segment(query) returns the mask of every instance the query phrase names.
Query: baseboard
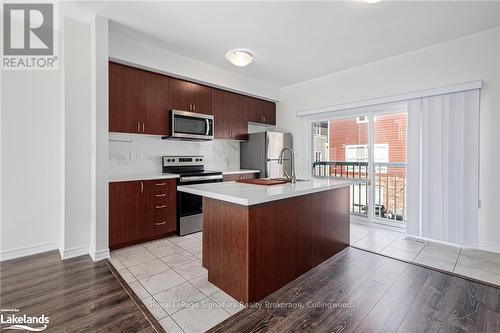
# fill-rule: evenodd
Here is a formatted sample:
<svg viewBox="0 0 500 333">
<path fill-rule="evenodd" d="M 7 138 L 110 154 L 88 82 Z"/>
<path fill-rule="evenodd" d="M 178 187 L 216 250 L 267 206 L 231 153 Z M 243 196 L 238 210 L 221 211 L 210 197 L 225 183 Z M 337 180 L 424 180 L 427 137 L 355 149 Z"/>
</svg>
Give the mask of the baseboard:
<svg viewBox="0 0 500 333">
<path fill-rule="evenodd" d="M 94 262 L 110 258 L 110 254 L 109 249 L 104 249 L 106 250 L 101 250 L 96 252 L 90 251 L 90 255 L 92 259 Z"/>
<path fill-rule="evenodd" d="M 485 250 L 493 252 L 500 253 L 500 246 L 498 245 L 485 242 L 480 242 L 479 244 L 479 248 Z"/>
<path fill-rule="evenodd" d="M 0 261 L 3 261 L 27 256 L 45 252 L 54 250 L 58 250 L 58 242 L 48 243 L 25 247 L 7 250 L 0 252 Z"/>
<path fill-rule="evenodd" d="M 64 260 L 69 259 L 83 255 L 85 255 L 89 253 L 89 251 L 88 246 L 83 246 L 81 247 L 77 247 L 63 250 L 59 249 L 60 254 L 62 259 Z"/>
</svg>

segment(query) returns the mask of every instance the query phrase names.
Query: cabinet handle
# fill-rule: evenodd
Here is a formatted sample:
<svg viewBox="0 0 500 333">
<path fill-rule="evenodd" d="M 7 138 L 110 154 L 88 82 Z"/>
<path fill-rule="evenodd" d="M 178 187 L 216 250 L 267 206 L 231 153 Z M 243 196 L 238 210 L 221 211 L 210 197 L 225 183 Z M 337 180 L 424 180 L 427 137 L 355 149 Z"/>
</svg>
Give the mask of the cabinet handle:
<svg viewBox="0 0 500 333">
<path fill-rule="evenodd" d="M 157 183 L 154 185 L 159 186 L 164 186 L 167 184 L 165 183 Z"/>
<path fill-rule="evenodd" d="M 137 122 L 137 132 L 140 133 L 140 122 Z"/>
<path fill-rule="evenodd" d="M 189 104 L 189 110 L 192 111 L 193 111 L 193 109 L 192 104 Z"/>
<path fill-rule="evenodd" d="M 166 224 L 166 221 L 162 221 L 164 222 L 155 223 L 156 226 L 158 226 Z"/>
<path fill-rule="evenodd" d="M 142 131 L 144 134 L 145 130 L 145 124 L 143 121 L 142 126 Z"/>
<path fill-rule="evenodd" d="M 144 190 L 144 185 L 142 181 L 141 182 L 141 194 Z"/>
<path fill-rule="evenodd" d="M 196 111 L 196 104 L 193 104 L 193 111 Z"/>
<path fill-rule="evenodd" d="M 154 196 L 158 197 L 162 197 L 166 196 L 165 192 L 164 194 L 157 194 Z"/>
<path fill-rule="evenodd" d="M 155 206 L 156 209 L 161 209 L 166 207 L 166 205 L 163 205 L 159 206 Z"/>
</svg>

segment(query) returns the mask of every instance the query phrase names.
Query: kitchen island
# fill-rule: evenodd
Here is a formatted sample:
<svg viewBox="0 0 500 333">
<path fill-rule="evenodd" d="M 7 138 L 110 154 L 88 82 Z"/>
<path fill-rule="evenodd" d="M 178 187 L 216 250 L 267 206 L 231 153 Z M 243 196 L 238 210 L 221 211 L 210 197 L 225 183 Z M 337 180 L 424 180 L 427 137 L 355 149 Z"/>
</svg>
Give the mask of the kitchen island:
<svg viewBox="0 0 500 333">
<path fill-rule="evenodd" d="M 258 301 L 342 250 L 349 245 L 350 200 L 349 187 L 366 180 L 349 180 L 325 178 L 314 178 L 308 181 L 268 186 L 231 182 L 178 186 L 177 190 L 203 196 L 203 247 L 202 264 L 208 271 L 208 280 L 240 302 L 251 302 Z"/>
</svg>

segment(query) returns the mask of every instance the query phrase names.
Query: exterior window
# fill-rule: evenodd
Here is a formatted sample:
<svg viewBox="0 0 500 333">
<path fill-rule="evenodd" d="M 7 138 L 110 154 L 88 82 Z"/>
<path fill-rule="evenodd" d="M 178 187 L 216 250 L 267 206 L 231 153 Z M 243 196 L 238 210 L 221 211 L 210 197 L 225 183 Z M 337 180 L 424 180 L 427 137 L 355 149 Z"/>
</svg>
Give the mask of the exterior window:
<svg viewBox="0 0 500 333">
<path fill-rule="evenodd" d="M 345 145 L 345 160 L 348 162 L 368 162 L 369 153 L 368 150 L 368 145 Z M 375 163 L 389 163 L 389 144 L 374 144 L 374 159 Z M 387 166 L 377 166 L 376 164 L 375 170 L 376 172 L 385 173 L 387 172 Z"/>
<path fill-rule="evenodd" d="M 368 120 L 368 116 L 358 116 L 356 120 L 356 123 L 368 123 L 369 119 Z"/>
<path fill-rule="evenodd" d="M 315 151 L 315 161 L 322 161 L 322 152 L 320 151 Z"/>
</svg>

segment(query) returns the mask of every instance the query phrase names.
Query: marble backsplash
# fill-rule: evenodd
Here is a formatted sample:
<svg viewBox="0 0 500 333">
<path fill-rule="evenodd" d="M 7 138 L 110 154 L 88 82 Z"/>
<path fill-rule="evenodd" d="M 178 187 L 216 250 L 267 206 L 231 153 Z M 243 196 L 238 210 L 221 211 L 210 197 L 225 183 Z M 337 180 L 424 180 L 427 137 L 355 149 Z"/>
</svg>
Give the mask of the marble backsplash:
<svg viewBox="0 0 500 333">
<path fill-rule="evenodd" d="M 209 170 L 236 170 L 240 168 L 240 141 L 216 140 L 202 142 L 180 141 L 161 140 L 159 136 L 140 135 L 116 133 L 110 133 L 109 150 L 109 175 L 143 174 L 161 173 L 161 156 L 170 155 L 203 155 L 205 158 L 205 168 Z"/>
</svg>

